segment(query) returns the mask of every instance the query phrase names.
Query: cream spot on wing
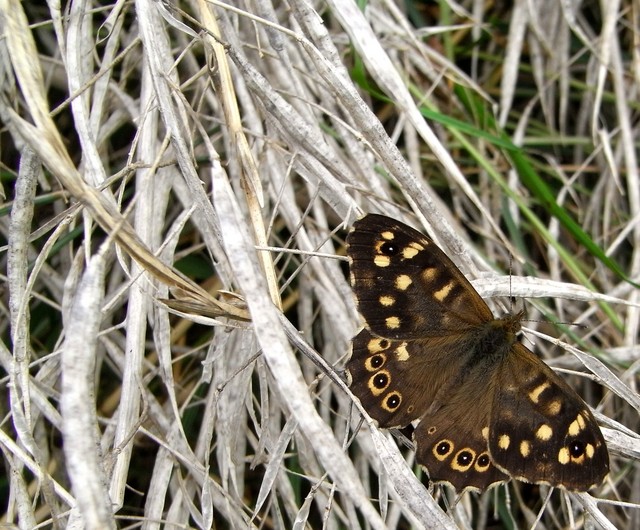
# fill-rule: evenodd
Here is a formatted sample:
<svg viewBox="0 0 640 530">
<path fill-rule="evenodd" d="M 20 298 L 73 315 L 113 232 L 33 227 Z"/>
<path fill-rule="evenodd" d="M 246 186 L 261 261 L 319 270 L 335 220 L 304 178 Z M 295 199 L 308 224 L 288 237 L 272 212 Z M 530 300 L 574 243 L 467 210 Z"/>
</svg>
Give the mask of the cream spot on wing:
<svg viewBox="0 0 640 530">
<path fill-rule="evenodd" d="M 564 465 L 568 464 L 570 461 L 570 456 L 568 448 L 564 447 L 559 451 L 558 456 L 558 462 Z"/>
<path fill-rule="evenodd" d="M 389 347 L 389 342 L 387 339 L 379 338 L 372 338 L 367 344 L 367 348 L 370 354 L 375 354 L 381 352 L 385 350 Z"/>
<path fill-rule="evenodd" d="M 455 287 L 456 283 L 455 281 L 451 281 L 443 287 L 437 291 L 433 292 L 433 296 L 437 301 L 443 302 L 449 294 L 454 287 Z"/>
<path fill-rule="evenodd" d="M 418 253 L 419 251 L 416 249 L 409 246 L 405 247 L 402 251 L 402 255 L 404 259 L 411 259 L 415 257 Z"/>
<path fill-rule="evenodd" d="M 561 412 L 562 404 L 560 400 L 554 400 L 547 404 L 546 409 L 547 414 L 551 416 L 555 416 Z"/>
<path fill-rule="evenodd" d="M 579 434 L 585 427 L 585 423 L 583 417 L 579 414 L 573 422 L 569 425 L 568 432 L 569 436 L 575 436 Z"/>
<path fill-rule="evenodd" d="M 484 440 L 487 441 L 489 436 L 489 429 L 488 427 L 484 427 L 481 432 L 481 434 Z"/>
<path fill-rule="evenodd" d="M 581 430 L 583 430 L 586 426 L 585 418 L 584 413 L 580 413 L 577 418 L 577 420 L 579 424 Z"/>
<path fill-rule="evenodd" d="M 546 381 L 545 382 L 538 386 L 529 393 L 529 397 L 532 402 L 534 403 L 538 403 L 539 401 L 540 396 L 544 390 L 545 390 L 550 387 L 550 383 Z"/>
<path fill-rule="evenodd" d="M 520 443 L 520 454 L 524 457 L 528 457 L 530 454 L 531 447 L 529 442 L 525 440 Z"/>
<path fill-rule="evenodd" d="M 386 231 L 381 233 L 381 237 L 386 240 L 388 241 L 393 240 L 395 236 L 393 232 L 391 231 Z"/>
<path fill-rule="evenodd" d="M 510 437 L 506 434 L 504 434 L 499 437 L 498 442 L 498 447 L 503 450 L 507 450 L 509 447 L 511 442 Z"/>
<path fill-rule="evenodd" d="M 586 456 L 590 459 L 594 456 L 595 450 L 594 446 L 591 444 L 587 444 L 585 451 Z"/>
<path fill-rule="evenodd" d="M 415 257 L 418 253 L 424 250 L 424 247 L 420 244 L 416 242 L 411 242 L 408 246 L 403 249 L 402 254 L 405 259 L 411 259 Z"/>
<path fill-rule="evenodd" d="M 546 424 L 542 424 L 537 430 L 535 435 L 538 440 L 547 441 L 553 436 L 553 432 L 552 428 L 548 425 Z"/>
<path fill-rule="evenodd" d="M 403 274 L 396 276 L 395 284 L 396 288 L 402 291 L 404 291 L 412 284 L 412 280 L 411 279 L 408 275 Z"/>
<path fill-rule="evenodd" d="M 406 350 L 407 342 L 403 342 L 397 347 L 395 351 L 397 359 L 400 361 L 405 361 L 409 359 L 410 355 L 407 349 Z"/>
<path fill-rule="evenodd" d="M 389 256 L 381 255 L 379 254 L 375 256 L 374 260 L 374 264 L 379 267 L 387 267 L 389 266 L 391 261 L 390 260 Z"/>
<path fill-rule="evenodd" d="M 392 306 L 395 302 L 395 298 L 392 296 L 386 295 L 382 295 L 384 296 L 380 296 L 379 300 L 380 304 L 386 307 Z"/>
<path fill-rule="evenodd" d="M 425 282 L 432 282 L 437 277 L 438 273 L 437 269 L 433 268 L 426 268 L 428 269 L 424 269 L 422 273 L 422 277 Z"/>
<path fill-rule="evenodd" d="M 397 316 L 393 316 L 385 319 L 385 323 L 388 329 L 396 329 L 400 327 L 400 320 Z"/>
</svg>

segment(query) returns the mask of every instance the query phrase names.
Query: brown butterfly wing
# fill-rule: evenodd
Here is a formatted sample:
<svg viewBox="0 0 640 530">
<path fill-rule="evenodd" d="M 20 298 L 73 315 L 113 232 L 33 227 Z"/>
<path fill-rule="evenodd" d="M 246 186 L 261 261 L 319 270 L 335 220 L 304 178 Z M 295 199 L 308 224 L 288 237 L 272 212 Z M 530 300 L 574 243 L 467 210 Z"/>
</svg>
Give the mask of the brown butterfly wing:
<svg viewBox="0 0 640 530">
<path fill-rule="evenodd" d="M 595 419 L 585 403 L 567 383 L 523 345 L 517 343 L 496 373 L 489 441 L 490 454 L 495 464 L 515 478 L 529 482 L 544 483 L 577 491 L 585 491 L 601 483 L 609 471 L 609 459 L 605 441 Z"/>
<path fill-rule="evenodd" d="M 440 341 L 436 339 L 410 340 L 398 340 L 390 339 L 374 334 L 365 327 L 353 338 L 352 355 L 347 365 L 352 392 L 358 397 L 371 416 L 377 421 L 381 428 L 402 427 L 423 416 L 429 409 L 434 409 L 448 400 L 451 387 L 457 384 L 463 371 L 462 359 L 452 359 L 450 353 L 452 348 L 460 347 L 458 343 L 451 341 Z"/>
<path fill-rule="evenodd" d="M 449 388 L 447 395 L 448 399 L 440 406 L 427 412 L 421 419 L 414 432 L 414 437 L 417 447 L 417 461 L 425 467 L 432 481 L 449 483 L 459 492 L 467 489 L 484 490 L 492 485 L 509 480 L 509 476 L 494 465 L 488 447 L 489 424 L 491 419 L 490 396 L 493 382 L 485 370 L 479 369 L 469 374 L 460 385 Z"/>
<path fill-rule="evenodd" d="M 604 438 L 590 410 L 572 388 L 522 344 L 513 343 L 495 366 L 480 361 L 461 385 L 448 389 L 449 400 L 437 409 L 425 413 L 414 433 L 417 444 L 417 460 L 427 468 L 432 480 L 448 482 L 458 490 L 472 488 L 480 490 L 511 477 L 528 482 L 541 483 L 574 491 L 585 491 L 601 483 L 609 471 L 608 454 Z"/>
<path fill-rule="evenodd" d="M 495 483 L 507 480 L 507 476 L 494 466 L 489 456 L 487 437 L 489 430 L 491 395 L 487 375 L 492 372 L 491 359 L 476 359 L 451 356 L 452 352 L 459 351 L 470 353 L 474 351 L 474 345 L 461 342 L 441 342 L 433 338 L 424 340 L 402 341 L 387 339 L 373 334 L 365 327 L 353 340 L 352 356 L 347 366 L 351 389 L 371 416 L 384 428 L 405 426 L 417 419 L 421 420 L 413 433 L 417 448 L 417 461 L 426 468 L 431 480 L 435 482 L 448 482 L 458 490 L 469 488 L 482 490 Z"/>
<path fill-rule="evenodd" d="M 489 308 L 460 271 L 430 238 L 400 222 L 381 215 L 370 214 L 354 223 L 353 229 L 347 237 L 348 253 L 350 260 L 351 283 L 358 302 L 358 308 L 368 327 L 373 333 L 392 339 L 414 339 L 432 336 L 462 335 L 469 329 L 494 318 Z"/>
</svg>

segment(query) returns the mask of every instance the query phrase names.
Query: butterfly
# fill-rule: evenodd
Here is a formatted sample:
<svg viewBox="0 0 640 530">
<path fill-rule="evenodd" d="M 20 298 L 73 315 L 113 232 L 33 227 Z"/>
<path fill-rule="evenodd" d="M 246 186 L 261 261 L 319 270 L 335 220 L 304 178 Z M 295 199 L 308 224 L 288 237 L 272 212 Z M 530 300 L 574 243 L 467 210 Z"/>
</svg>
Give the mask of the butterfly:
<svg viewBox="0 0 640 530">
<path fill-rule="evenodd" d="M 523 311 L 497 318 L 460 270 L 430 238 L 395 219 L 371 213 L 355 222 L 347 238 L 350 279 L 364 327 L 352 340 L 352 354 L 346 366 L 347 382 L 367 412 L 383 428 L 415 426 L 413 433 L 417 459 L 434 483 L 447 482 L 459 491 L 468 489 L 480 491 L 512 478 L 531 483 L 541 483 L 574 491 L 585 491 L 602 483 L 609 470 L 609 458 L 604 438 L 590 409 L 569 385 L 517 339 Z"/>
</svg>

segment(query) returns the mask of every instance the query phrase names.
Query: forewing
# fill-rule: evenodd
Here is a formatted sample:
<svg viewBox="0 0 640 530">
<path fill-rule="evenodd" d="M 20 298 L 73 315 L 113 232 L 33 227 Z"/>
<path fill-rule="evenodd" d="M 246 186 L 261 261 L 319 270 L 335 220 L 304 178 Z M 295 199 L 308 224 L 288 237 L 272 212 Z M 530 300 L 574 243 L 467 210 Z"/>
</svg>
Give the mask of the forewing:
<svg viewBox="0 0 640 530">
<path fill-rule="evenodd" d="M 347 238 L 347 252 L 350 259 L 351 282 L 357 298 L 359 311 L 365 320 L 367 326 L 374 334 L 391 339 L 412 339 L 463 333 L 467 330 L 494 318 L 489 308 L 461 272 L 430 238 L 396 220 L 380 215 L 370 214 L 354 223 L 353 229 Z"/>
</svg>

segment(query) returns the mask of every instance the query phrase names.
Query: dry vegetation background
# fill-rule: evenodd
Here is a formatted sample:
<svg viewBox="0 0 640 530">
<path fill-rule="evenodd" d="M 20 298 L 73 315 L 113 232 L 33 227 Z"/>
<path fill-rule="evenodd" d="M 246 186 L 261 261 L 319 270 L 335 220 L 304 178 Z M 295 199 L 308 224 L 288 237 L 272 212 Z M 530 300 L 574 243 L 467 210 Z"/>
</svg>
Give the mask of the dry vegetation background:
<svg viewBox="0 0 640 530">
<path fill-rule="evenodd" d="M 269 0 L 209 1 L 27 2 L 0 0 L 1 131 L 3 308 L 0 372 L 1 523 L 12 528 L 471 528 L 640 528 L 640 493 L 637 373 L 639 364 L 640 182 L 638 171 L 640 64 L 640 6 L 637 1 L 437 2 Z M 435 488 L 431 497 L 410 449 L 364 421 L 340 377 L 350 340 L 359 325 L 343 261 L 345 230 L 357 216 L 371 210 L 403 219 L 433 234 L 497 309 L 525 307 L 530 320 L 523 340 L 562 372 L 596 412 L 611 451 L 610 479 L 589 494 L 571 495 L 517 482 L 457 499 L 448 489 Z"/>
</svg>

